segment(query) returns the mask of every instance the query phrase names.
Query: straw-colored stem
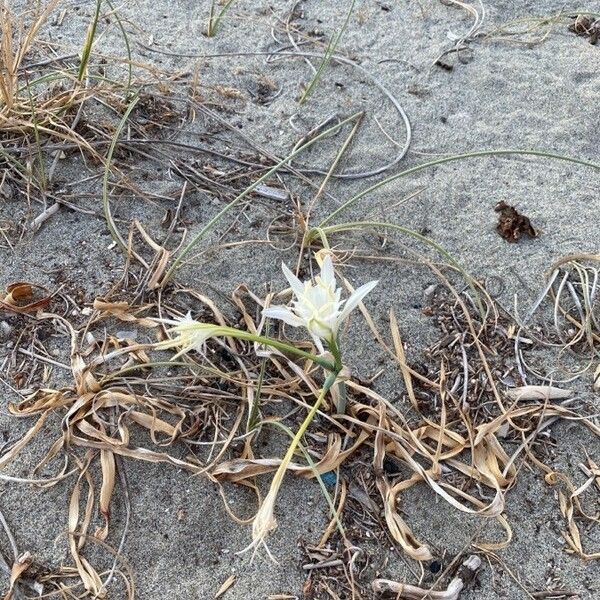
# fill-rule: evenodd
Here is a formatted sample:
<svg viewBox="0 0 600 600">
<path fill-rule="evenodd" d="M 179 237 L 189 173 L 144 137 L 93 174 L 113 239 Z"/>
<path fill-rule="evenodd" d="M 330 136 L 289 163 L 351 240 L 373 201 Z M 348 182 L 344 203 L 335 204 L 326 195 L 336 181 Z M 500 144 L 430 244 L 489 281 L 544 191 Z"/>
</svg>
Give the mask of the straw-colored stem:
<svg viewBox="0 0 600 600">
<path fill-rule="evenodd" d="M 325 397 L 338 376 L 339 370 L 334 370 L 328 376 L 314 404 L 294 436 L 271 482 L 270 488 L 253 521 L 252 528 L 252 542 L 243 552 L 252 549 L 256 550 L 262 544 L 267 550 L 265 539 L 277 526 L 274 514 L 274 509 L 278 494 L 286 471 L 308 427 L 317 413 Z"/>
<path fill-rule="evenodd" d="M 338 371 L 334 370 L 328 376 L 325 381 L 320 393 L 311 409 L 297 431 L 278 469 L 274 478 L 274 480 L 279 472 L 283 473 L 286 469 L 308 427 L 314 418 L 327 394 L 338 376 Z"/>
</svg>

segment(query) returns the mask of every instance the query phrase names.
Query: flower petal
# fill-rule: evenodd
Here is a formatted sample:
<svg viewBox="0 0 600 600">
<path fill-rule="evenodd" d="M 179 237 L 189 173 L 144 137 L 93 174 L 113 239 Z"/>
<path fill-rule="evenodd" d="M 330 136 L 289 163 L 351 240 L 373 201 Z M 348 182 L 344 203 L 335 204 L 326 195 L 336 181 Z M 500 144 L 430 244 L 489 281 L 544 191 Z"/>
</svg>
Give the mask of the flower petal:
<svg viewBox="0 0 600 600">
<path fill-rule="evenodd" d="M 331 255 L 327 254 L 324 259 L 321 268 L 320 274 L 322 283 L 327 287 L 333 285 L 334 290 L 336 286 L 335 273 L 331 257 Z"/>
<path fill-rule="evenodd" d="M 304 325 L 304 321 L 296 315 L 288 308 L 284 306 L 273 306 L 268 308 L 263 309 L 263 315 L 266 317 L 273 318 L 281 320 L 290 325 L 296 327 Z"/>
<path fill-rule="evenodd" d="M 317 349 L 320 354 L 324 354 L 325 350 L 323 344 L 321 340 L 317 335 L 311 334 L 311 338 L 312 337 L 314 342 Z"/>
<path fill-rule="evenodd" d="M 194 320 L 191 315 L 191 311 L 188 311 L 184 317 L 175 317 L 174 319 L 158 318 L 150 318 L 153 322 L 166 324 L 175 326 L 184 323 L 194 323 L 198 322 Z"/>
<path fill-rule="evenodd" d="M 282 270 L 294 293 L 299 297 L 303 294 L 304 290 L 304 285 L 292 272 L 283 262 L 282 265 Z"/>
<path fill-rule="evenodd" d="M 172 348 L 179 348 L 179 350 L 170 360 L 175 360 L 180 356 L 190 351 L 194 350 L 203 354 L 205 350 L 205 344 L 208 339 L 222 335 L 220 326 L 214 324 L 199 322 L 191 318 L 189 313 L 184 318 L 178 318 L 175 326 L 167 330 L 168 335 L 175 336 L 156 344 L 154 348 L 162 350 Z"/>
<path fill-rule="evenodd" d="M 376 280 L 363 285 L 356 289 L 346 302 L 338 318 L 338 323 L 340 323 L 347 318 L 350 313 L 362 300 L 379 282 Z"/>
</svg>

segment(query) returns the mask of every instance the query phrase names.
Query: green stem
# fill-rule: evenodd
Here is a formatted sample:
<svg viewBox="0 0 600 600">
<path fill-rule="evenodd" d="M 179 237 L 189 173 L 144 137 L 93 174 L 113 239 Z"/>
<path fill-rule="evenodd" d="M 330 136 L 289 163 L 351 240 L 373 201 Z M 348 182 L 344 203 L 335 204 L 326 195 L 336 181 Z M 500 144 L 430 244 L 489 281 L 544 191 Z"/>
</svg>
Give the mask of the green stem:
<svg viewBox="0 0 600 600">
<path fill-rule="evenodd" d="M 131 47 L 127 33 L 127 32 L 117 10 L 116 9 L 111 0 L 107 0 L 107 2 L 112 11 L 125 43 L 128 60 L 128 77 L 125 98 L 129 100 L 131 87 L 133 79 L 133 61 Z"/>
<path fill-rule="evenodd" d="M 435 249 L 463 275 L 467 281 L 472 281 L 472 277 L 468 273 L 452 255 L 442 246 L 434 240 L 411 229 L 391 223 L 375 221 L 357 221 L 328 226 L 323 228 L 315 228 L 313 232 L 309 232 L 309 241 L 313 239 L 318 235 L 321 239 L 326 238 L 327 234 L 332 234 L 357 229 L 361 229 L 366 227 L 387 228 L 396 230 L 411 236 Z"/>
<path fill-rule="evenodd" d="M 30 88 L 27 88 L 30 103 L 31 113 L 31 121 L 33 126 L 37 152 L 38 157 L 39 175 L 38 179 L 40 188 L 44 193 L 47 188 L 47 183 L 44 162 L 44 158 L 42 150 L 41 142 L 36 111 L 32 93 Z M 35 177 L 35 172 L 31 174 Z"/>
<path fill-rule="evenodd" d="M 339 414 L 344 414 L 346 409 L 347 399 L 347 391 L 345 382 L 341 381 L 335 385 L 336 394 L 332 391 L 332 395 L 336 411 Z M 342 371 L 343 366 L 340 349 L 335 338 L 328 343 L 328 348 L 334 358 L 334 364 L 338 374 Z"/>
<path fill-rule="evenodd" d="M 432 247 L 440 253 L 463 277 L 473 292 L 481 315 L 483 316 L 485 313 L 481 299 L 475 283 L 475 280 L 465 268 L 442 246 L 434 240 L 415 231 L 405 227 L 391 223 L 374 221 L 357 221 L 322 227 L 315 228 L 308 232 L 308 238 L 309 242 L 318 236 L 323 240 L 327 240 L 327 235 L 361 228 L 370 227 L 386 228 L 402 232 L 413 237 L 422 242 Z"/>
<path fill-rule="evenodd" d="M 266 367 L 266 357 L 261 360 L 260 370 L 254 399 L 247 422 L 247 432 L 248 432 L 254 429 L 258 421 L 259 415 L 259 408 Z"/>
<path fill-rule="evenodd" d="M 319 356 L 309 353 L 289 344 L 274 339 L 227 327 L 222 327 L 219 333 L 220 336 L 229 336 L 248 341 L 252 341 L 272 347 L 283 352 L 288 352 L 307 359 L 332 372 L 336 370 L 336 365 L 331 363 L 323 358 Z"/>
<path fill-rule="evenodd" d="M 343 538 L 346 538 L 346 532 L 341 522 L 340 515 L 336 509 L 330 494 L 317 468 L 317 466 L 308 452 L 300 442 L 297 446 L 304 456 L 309 466 L 313 472 L 314 476 L 318 483 L 329 507 L 332 515 L 334 517 L 338 529 Z M 294 437 L 293 431 L 283 424 L 275 421 L 264 421 L 262 424 L 276 427 L 282 429 L 292 440 Z"/>
<path fill-rule="evenodd" d="M 325 70 L 329 64 L 334 53 L 348 25 L 354 8 L 355 0 L 352 0 L 345 19 L 340 30 L 335 37 L 331 39 L 328 45 L 324 56 L 318 68 L 299 101 L 301 105 L 305 102 L 321 78 Z"/>
<path fill-rule="evenodd" d="M 207 31 L 207 36 L 212 37 L 216 34 L 218 26 L 225 14 L 232 5 L 234 0 L 228 0 L 224 5 L 218 13 L 215 7 L 217 0 L 212 0 L 211 7 L 210 7 L 208 24 Z"/>
<path fill-rule="evenodd" d="M 120 134 L 126 123 L 131 113 L 139 100 L 137 94 L 132 100 L 117 127 L 110 145 L 106 160 L 102 189 L 104 214 L 107 224 L 109 230 L 113 239 L 124 253 L 128 255 L 128 246 L 117 229 L 111 213 L 108 189 L 110 170 L 110 166 L 112 159 Z"/>
<path fill-rule="evenodd" d="M 334 358 L 334 369 L 338 369 L 337 370 L 339 374 L 343 366 L 342 364 L 341 353 L 338 346 L 336 337 L 326 343 L 328 348 Z"/>
<path fill-rule="evenodd" d="M 91 22 L 87 32 L 86 37 L 82 51 L 81 61 L 77 77 L 78 82 L 82 82 L 86 72 L 88 65 L 95 36 L 100 15 L 101 4 L 101 0 L 97 0 L 96 7 L 92 22 Z"/>
<path fill-rule="evenodd" d="M 298 446 L 308 427 L 314 418 L 320 407 L 326 395 L 337 378 L 339 371 L 332 371 L 326 379 L 319 395 L 316 401 L 297 431 L 280 465 L 277 470 L 273 479 L 274 483 L 280 481 Z"/>
</svg>

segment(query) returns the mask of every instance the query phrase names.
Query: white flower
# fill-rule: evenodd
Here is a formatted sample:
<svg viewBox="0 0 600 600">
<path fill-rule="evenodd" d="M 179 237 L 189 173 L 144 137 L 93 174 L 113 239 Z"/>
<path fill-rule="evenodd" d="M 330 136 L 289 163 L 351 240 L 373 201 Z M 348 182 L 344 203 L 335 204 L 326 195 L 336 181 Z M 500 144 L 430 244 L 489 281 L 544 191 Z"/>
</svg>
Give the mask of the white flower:
<svg viewBox="0 0 600 600">
<path fill-rule="evenodd" d="M 377 285 L 378 281 L 372 281 L 356 289 L 346 301 L 341 300 L 341 289 L 337 288 L 334 270 L 330 254 L 326 255 L 322 263 L 320 275 L 316 277 L 315 282 L 308 281 L 302 282 L 294 275 L 286 265 L 282 263 L 282 270 L 291 287 L 295 298 L 290 307 L 280 306 L 269 307 L 263 310 L 263 316 L 279 319 L 294 327 L 304 326 L 308 329 L 320 351 L 324 351 L 321 340 L 334 343 L 340 326 L 350 313 L 373 288 Z"/>
<path fill-rule="evenodd" d="M 221 335 L 223 328 L 218 325 L 198 322 L 191 317 L 189 311 L 185 317 L 179 317 L 174 320 L 166 319 L 157 320 L 174 326 L 168 330 L 169 335 L 174 333 L 175 337 L 168 339 L 156 344 L 156 349 L 167 349 L 175 347 L 181 347 L 180 351 L 172 358 L 175 359 L 187 352 L 193 350 L 203 353 L 205 349 L 206 340 Z"/>
</svg>

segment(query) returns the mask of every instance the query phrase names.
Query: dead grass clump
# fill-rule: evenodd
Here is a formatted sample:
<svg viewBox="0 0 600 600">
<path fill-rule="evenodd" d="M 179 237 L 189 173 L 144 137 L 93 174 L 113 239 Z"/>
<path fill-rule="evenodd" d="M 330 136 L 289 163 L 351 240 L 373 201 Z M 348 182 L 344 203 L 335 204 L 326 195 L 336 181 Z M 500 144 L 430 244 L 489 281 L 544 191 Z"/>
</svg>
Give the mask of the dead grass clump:
<svg viewBox="0 0 600 600">
<path fill-rule="evenodd" d="M 59 0 L 52 0 L 43 7 L 37 6 L 21 15 L 14 15 L 5 1 L 0 8 L 0 94 L 0 164 L 4 169 L 1 182 L 2 196 L 7 198 L 22 197 L 30 205 L 36 202 L 42 205 L 41 212 L 23 227 L 35 231 L 65 204 L 74 210 L 87 212 L 75 203 L 69 203 L 59 183 L 64 160 L 79 154 L 88 169 L 103 166 L 112 173 L 116 171 L 105 158 L 105 152 L 113 140 L 119 120 L 125 112 L 136 90 L 146 85 L 149 89 L 139 93 L 140 105 L 135 115 L 136 131 L 143 140 L 177 119 L 175 106 L 149 91 L 156 85 L 156 70 L 131 60 L 127 35 L 117 12 L 111 11 L 112 22 L 118 25 L 128 52 L 128 58 L 119 59 L 98 55 L 95 48 L 97 42 L 102 2 L 98 1 L 79 55 L 56 56 L 33 63 L 33 56 L 42 54 L 47 45 L 40 36 L 54 10 L 60 6 Z M 150 78 L 133 79 L 133 66 L 138 73 L 151 74 Z M 9 247 L 14 236 L 4 235 Z"/>
<path fill-rule="evenodd" d="M 600 334 L 600 312 L 598 298 L 599 268 L 600 256 L 591 254 L 565 256 L 550 268 L 545 288 L 536 301 L 520 319 L 520 329 L 516 341 L 518 367 L 524 379 L 529 375 L 550 383 L 555 382 L 567 383 L 595 369 L 598 363 Z M 532 340 L 553 353 L 555 357 L 554 364 L 541 367 L 528 361 L 524 349 Z"/>
<path fill-rule="evenodd" d="M 28 28 L 16 23 L 10 9 L 8 2 L 3 0 L 0 10 L 0 96 L 1 107 L 0 114 L 4 120 L 13 110 L 21 107 L 23 103 L 21 87 L 20 70 L 26 54 L 30 51 L 35 41 L 38 32 L 60 0 L 53 0 L 47 4 L 43 11 L 33 18 L 33 22 Z"/>
</svg>

